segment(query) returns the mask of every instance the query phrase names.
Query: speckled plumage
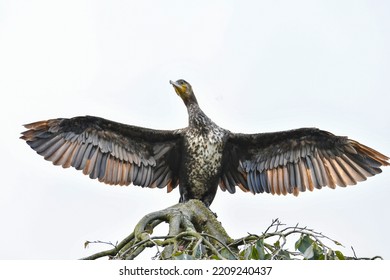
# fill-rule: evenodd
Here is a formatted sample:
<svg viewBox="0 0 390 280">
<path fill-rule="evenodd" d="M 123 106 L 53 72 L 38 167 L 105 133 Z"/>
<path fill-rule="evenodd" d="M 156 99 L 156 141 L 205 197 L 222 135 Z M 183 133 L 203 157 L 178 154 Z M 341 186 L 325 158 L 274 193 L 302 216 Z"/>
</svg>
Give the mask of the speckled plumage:
<svg viewBox="0 0 390 280">
<path fill-rule="evenodd" d="M 237 185 L 244 192 L 280 194 L 295 194 L 309 190 L 320 189 L 326 186 L 331 187 L 353 185 L 381 172 L 380 166 L 389 165 L 389 158 L 375 150 L 356 141 L 314 128 L 304 128 L 280 132 L 251 134 L 233 133 L 218 126 L 208 118 L 200 108 L 190 84 L 183 80 L 170 82 L 187 107 L 189 119 L 188 127 L 172 131 L 151 129 L 122 124 L 97 117 L 86 116 L 68 119 L 60 118 L 37 122 L 26 125 L 27 130 L 21 136 L 31 148 L 48 160 L 65 168 L 72 166 L 92 178 L 108 184 L 117 185 L 128 185 L 132 183 L 143 187 L 158 188 L 167 187 L 168 193 L 179 185 L 181 203 L 192 199 L 199 199 L 209 206 L 215 197 L 218 186 L 224 191 L 234 193 Z"/>
<path fill-rule="evenodd" d="M 179 185 L 181 196 L 181 201 L 187 201 L 192 198 L 197 198 L 205 202 L 206 205 L 210 205 L 216 193 L 219 180 L 219 176 L 222 166 L 222 156 L 228 134 L 228 131 L 218 126 L 208 118 L 198 106 L 191 104 L 188 108 L 190 123 L 184 134 L 184 150 L 182 164 L 183 171 L 181 173 L 179 181 L 184 182 Z"/>
</svg>

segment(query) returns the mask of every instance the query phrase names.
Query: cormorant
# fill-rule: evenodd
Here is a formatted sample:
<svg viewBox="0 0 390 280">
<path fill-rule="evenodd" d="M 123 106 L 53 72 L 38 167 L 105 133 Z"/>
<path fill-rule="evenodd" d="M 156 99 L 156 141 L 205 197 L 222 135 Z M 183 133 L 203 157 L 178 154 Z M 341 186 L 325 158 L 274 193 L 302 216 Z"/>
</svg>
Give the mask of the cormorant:
<svg viewBox="0 0 390 280">
<path fill-rule="evenodd" d="M 235 192 L 236 185 L 244 192 L 280 194 L 295 194 L 308 190 L 320 189 L 325 186 L 331 187 L 353 185 L 381 172 L 380 166 L 389 165 L 389 157 L 356 141 L 314 128 L 307 128 L 271 133 L 248 134 L 234 133 L 215 124 L 200 108 L 190 84 L 182 79 L 175 82 L 170 82 L 187 107 L 189 119 L 188 127 L 171 131 L 165 130 L 156 130 L 123 124 L 92 116 L 75 117 L 70 119 L 62 118 L 40 121 L 25 125 L 27 129 L 20 138 L 26 140 L 27 144 L 46 159 L 65 168 L 72 166 L 92 178 L 108 184 L 117 185 L 128 185 L 132 183 L 143 187 L 158 188 L 167 187 L 168 193 L 179 185 L 180 202 L 185 202 L 191 199 L 199 199 L 209 207 L 216 195 L 218 184 L 223 191 Z"/>
</svg>

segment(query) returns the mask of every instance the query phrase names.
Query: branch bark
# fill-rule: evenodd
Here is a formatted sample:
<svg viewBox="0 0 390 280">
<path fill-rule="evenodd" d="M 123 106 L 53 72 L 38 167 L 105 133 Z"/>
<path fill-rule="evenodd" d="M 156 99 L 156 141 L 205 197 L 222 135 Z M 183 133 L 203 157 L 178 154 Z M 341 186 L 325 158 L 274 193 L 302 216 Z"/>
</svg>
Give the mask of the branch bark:
<svg viewBox="0 0 390 280">
<path fill-rule="evenodd" d="M 161 259 L 314 259 L 318 260 L 337 259 L 371 259 L 369 258 L 357 258 L 354 251 L 354 257 L 346 257 L 338 250 L 324 243 L 330 243 L 336 246 L 342 246 L 339 242 L 311 229 L 297 225 L 292 227 L 286 226 L 277 219 L 272 221 L 271 225 L 260 235 L 251 234 L 235 240 L 230 237 L 212 212 L 200 200 L 191 200 L 185 203 L 180 203 L 159 211 L 145 215 L 136 225 L 133 231 L 129 235 L 116 245 L 109 242 L 86 242 L 85 246 L 91 243 L 103 243 L 113 245 L 112 249 L 97 253 L 83 259 L 92 260 L 104 257 L 111 259 L 129 260 L 136 259 L 147 247 L 155 247 L 157 251 L 156 258 Z M 162 223 L 168 223 L 169 229 L 166 236 L 153 236 L 154 229 Z M 299 236 L 295 244 L 295 249 L 291 250 L 286 248 L 287 238 L 291 238 L 294 234 Z"/>
<path fill-rule="evenodd" d="M 226 245 L 231 244 L 234 240 L 230 237 L 212 212 L 199 200 L 191 200 L 185 203 L 180 203 L 159 211 L 145 215 L 136 225 L 133 232 L 112 249 L 95 254 L 85 258 L 87 260 L 91 260 L 103 257 L 108 257 L 111 259 L 134 259 L 148 247 L 164 247 L 163 251 L 157 256 L 161 259 L 169 259 L 183 252 L 195 258 L 199 255 L 209 256 L 214 255 L 222 259 L 226 258 L 220 254 L 220 249 L 225 248 L 234 256 L 234 250 Z M 169 231 L 167 236 L 153 237 L 151 235 L 155 227 L 163 222 L 169 223 Z"/>
</svg>

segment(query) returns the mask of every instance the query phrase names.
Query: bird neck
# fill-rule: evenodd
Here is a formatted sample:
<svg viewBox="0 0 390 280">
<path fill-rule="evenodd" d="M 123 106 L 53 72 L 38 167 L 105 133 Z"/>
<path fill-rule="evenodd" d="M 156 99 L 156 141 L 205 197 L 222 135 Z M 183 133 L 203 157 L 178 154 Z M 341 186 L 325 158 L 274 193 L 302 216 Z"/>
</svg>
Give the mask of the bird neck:
<svg viewBox="0 0 390 280">
<path fill-rule="evenodd" d="M 189 119 L 189 126 L 192 127 L 202 128 L 206 126 L 210 123 L 210 119 L 207 116 L 200 108 L 197 103 L 192 103 L 187 106 L 187 108 Z"/>
<path fill-rule="evenodd" d="M 181 96 L 183 100 L 185 105 L 187 106 L 187 108 L 192 105 L 194 105 L 198 106 L 198 103 L 196 98 L 194 94 L 191 92 L 190 94 L 183 96 Z"/>
</svg>

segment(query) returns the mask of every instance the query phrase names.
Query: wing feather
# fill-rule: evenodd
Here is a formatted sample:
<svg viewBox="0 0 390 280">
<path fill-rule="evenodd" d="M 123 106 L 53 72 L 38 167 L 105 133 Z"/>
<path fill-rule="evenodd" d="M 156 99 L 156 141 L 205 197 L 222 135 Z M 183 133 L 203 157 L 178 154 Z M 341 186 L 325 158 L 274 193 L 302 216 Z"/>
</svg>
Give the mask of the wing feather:
<svg viewBox="0 0 390 280">
<path fill-rule="evenodd" d="M 289 178 L 288 169 L 286 165 L 280 165 L 282 166 L 283 174 L 283 178 L 284 188 L 286 192 L 287 193 L 291 193 L 290 183 Z"/>
<path fill-rule="evenodd" d="M 127 185 L 131 183 L 145 187 L 164 187 L 171 181 L 171 188 L 176 187 L 178 182 L 178 170 L 180 166 L 180 156 L 182 136 L 180 130 L 174 131 L 155 130 L 126 125 L 95 117 L 87 116 L 68 119 L 55 119 L 37 122 L 25 125 L 28 130 L 22 133 L 21 139 L 25 140 L 29 145 L 33 149 L 47 160 L 66 168 L 71 166 L 92 178 L 111 185 Z"/>
<path fill-rule="evenodd" d="M 275 186 L 272 181 L 273 181 L 273 174 L 272 170 L 269 169 L 269 170 L 264 171 L 266 172 L 266 176 L 265 177 L 267 180 L 267 186 L 270 191 L 271 194 L 275 194 L 276 193 L 275 188 Z"/>
<path fill-rule="evenodd" d="M 310 158 L 312 166 L 311 168 L 314 173 L 312 176 L 313 180 L 315 180 L 317 184 L 316 183 L 316 188 L 321 189 L 323 185 L 324 187 L 326 184 L 323 177 L 320 165 L 317 160 L 317 158 L 314 154 L 313 156 L 310 156 Z"/>
<path fill-rule="evenodd" d="M 286 195 L 287 193 L 287 189 L 285 188 L 284 181 L 283 168 L 282 166 L 278 166 L 277 169 L 278 183 L 279 189 L 283 195 Z"/>
<path fill-rule="evenodd" d="M 320 189 L 325 186 L 332 188 L 339 186 L 343 187 L 355 184 L 381 172 L 380 167 L 389 165 L 389 158 L 375 150 L 347 137 L 336 136 L 328 132 L 313 128 L 299 129 L 274 133 L 252 134 L 231 134 L 226 146 L 225 158 L 223 165 L 221 179 L 225 188 L 234 188 L 235 184 L 239 186 L 237 176 L 240 175 L 245 181 L 240 187 L 255 193 L 265 192 L 277 195 L 291 193 L 295 195 L 308 190 Z M 225 179 L 227 173 L 232 177 L 233 181 Z"/>
<path fill-rule="evenodd" d="M 65 152 L 67 151 L 71 144 L 70 142 L 64 141 L 57 141 L 56 144 L 49 148 L 45 151 L 46 153 L 45 159 L 53 162 L 54 165 L 62 165 L 62 163 L 60 161 L 60 160 Z"/>
<path fill-rule="evenodd" d="M 308 179 L 309 183 L 309 190 L 313 192 L 314 188 L 318 188 L 319 185 L 316 177 L 314 167 L 311 158 L 311 156 L 307 156 L 305 162 L 306 166 L 305 166 Z"/>
</svg>

